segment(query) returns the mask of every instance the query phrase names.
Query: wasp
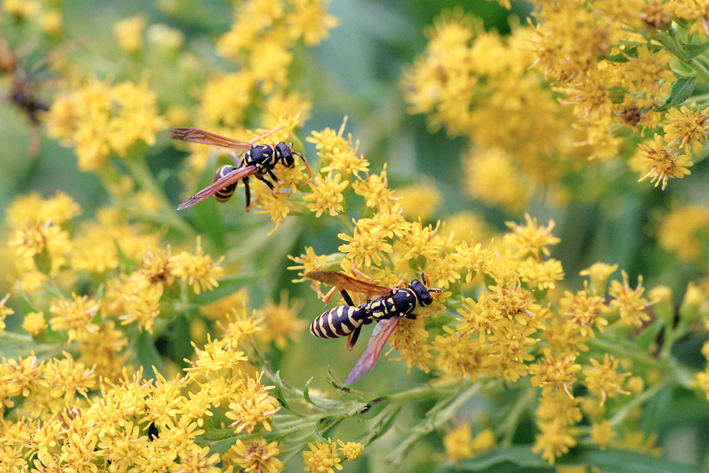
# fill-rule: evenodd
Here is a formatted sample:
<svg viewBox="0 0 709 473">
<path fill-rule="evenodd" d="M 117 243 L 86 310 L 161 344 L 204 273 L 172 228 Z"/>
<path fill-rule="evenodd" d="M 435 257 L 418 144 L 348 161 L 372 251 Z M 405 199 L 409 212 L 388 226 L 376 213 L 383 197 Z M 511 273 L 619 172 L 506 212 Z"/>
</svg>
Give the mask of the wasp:
<svg viewBox="0 0 709 473">
<path fill-rule="evenodd" d="M 273 191 L 278 180 L 273 170 L 280 163 L 287 167 L 294 167 L 296 156 L 302 159 L 308 171 L 308 180 L 312 177 L 311 170 L 303 156 L 293 150 L 292 143 L 280 142 L 276 144 L 267 145 L 254 143 L 259 140 L 278 131 L 281 127 L 258 137 L 249 142 L 242 141 L 218 135 L 198 128 L 188 127 L 177 127 L 170 129 L 169 138 L 190 142 L 212 145 L 245 153 L 240 161 L 235 153 L 231 153 L 236 165 L 225 165 L 218 168 L 211 184 L 200 191 L 178 206 L 179 211 L 204 200 L 213 194 L 218 202 L 227 202 L 234 193 L 239 180 L 243 181 L 245 189 L 246 205 L 246 211 L 250 211 L 251 203 L 251 197 L 249 185 L 249 177 L 253 176 L 267 185 Z"/>
<path fill-rule="evenodd" d="M 347 348 L 351 350 L 359 337 L 362 326 L 374 322 L 378 323 L 366 349 L 345 380 L 346 385 L 352 384 L 361 378 L 373 368 L 384 346 L 396 327 L 403 318 L 415 319 L 417 315 L 413 313 L 417 306 L 425 307 L 433 302 L 432 293 L 440 293 L 441 289 L 427 288 L 428 282 L 424 273 L 421 273 L 421 280 L 415 279 L 408 284 L 402 281 L 403 287 L 390 288 L 373 284 L 338 272 L 318 272 L 305 273 L 306 278 L 336 287 L 340 292 L 347 305 L 341 305 L 328 310 L 313 320 L 310 326 L 311 335 L 322 338 L 348 337 Z M 347 290 L 379 297 L 356 306 Z"/>
<path fill-rule="evenodd" d="M 0 39 L 0 75 L 6 74 L 10 77 L 6 100 L 25 113 L 31 124 L 30 135 L 29 156 L 35 156 L 39 154 L 40 138 L 37 127 L 40 122 L 40 113 L 48 110 L 48 106 L 39 97 L 39 82 L 36 77 L 38 71 L 44 67 L 48 59 L 44 58 L 29 68 L 25 59 L 19 59 L 10 48 L 4 39 Z"/>
</svg>

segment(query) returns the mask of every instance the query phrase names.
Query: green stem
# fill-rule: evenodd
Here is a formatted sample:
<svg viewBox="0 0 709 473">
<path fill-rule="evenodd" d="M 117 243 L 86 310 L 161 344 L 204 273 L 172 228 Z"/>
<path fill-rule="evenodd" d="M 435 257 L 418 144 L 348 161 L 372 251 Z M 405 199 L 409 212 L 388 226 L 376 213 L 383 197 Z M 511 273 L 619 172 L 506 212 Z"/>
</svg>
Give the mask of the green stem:
<svg viewBox="0 0 709 473">
<path fill-rule="evenodd" d="M 665 367 L 665 363 L 642 352 L 638 348 L 634 349 L 622 346 L 605 339 L 599 338 L 593 338 L 583 341 L 587 344 L 596 348 L 599 348 L 601 352 L 609 352 L 614 353 L 634 359 L 641 363 L 652 366 L 658 369 L 662 369 Z"/>
<path fill-rule="evenodd" d="M 519 424 L 519 420 L 523 414 L 536 398 L 537 392 L 536 388 L 530 386 L 524 390 L 524 392 L 521 397 L 516 402 L 513 408 L 502 423 L 500 429 L 504 434 L 500 444 L 504 446 L 511 445 L 513 437 Z"/>
<path fill-rule="evenodd" d="M 159 203 L 162 208 L 158 213 L 164 222 L 190 239 L 194 239 L 196 235 L 193 229 L 185 223 L 184 219 L 180 216 L 167 199 L 162 188 L 158 185 L 148 167 L 144 158 L 138 157 L 133 157 L 122 161 L 124 162 L 134 178 L 144 190 L 149 191 Z"/>
<path fill-rule="evenodd" d="M 414 443 L 427 434 L 439 428 L 450 420 L 460 407 L 472 397 L 478 393 L 482 386 L 482 382 L 476 382 L 463 391 L 457 396 L 446 406 L 442 408 L 435 406 L 432 410 L 435 414 L 422 424 L 414 428 L 412 433 L 405 439 L 387 456 L 387 460 L 393 464 L 399 464 L 407 451 Z"/>
<path fill-rule="evenodd" d="M 622 407 L 610 420 L 611 424 L 616 427 L 621 424 L 634 408 L 638 407 L 651 398 L 668 385 L 669 381 L 667 379 L 666 381 L 655 384 L 640 394 L 636 396 L 629 402 Z"/>
</svg>

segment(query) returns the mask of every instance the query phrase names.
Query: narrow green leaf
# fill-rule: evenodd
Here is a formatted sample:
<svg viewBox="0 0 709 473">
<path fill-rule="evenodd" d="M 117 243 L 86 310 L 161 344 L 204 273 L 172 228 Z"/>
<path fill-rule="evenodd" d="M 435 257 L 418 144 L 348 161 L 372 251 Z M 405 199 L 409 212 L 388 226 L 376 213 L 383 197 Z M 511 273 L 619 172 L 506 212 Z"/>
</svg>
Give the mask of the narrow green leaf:
<svg viewBox="0 0 709 473">
<path fill-rule="evenodd" d="M 34 305 L 28 298 L 22 289 L 22 288 L 18 281 L 18 295 L 20 299 L 21 303 L 22 309 L 25 315 L 31 312 L 39 312 Z"/>
<path fill-rule="evenodd" d="M 202 305 L 210 303 L 232 294 L 242 287 L 247 285 L 262 278 L 264 274 L 260 270 L 260 272 L 220 279 L 217 287 L 211 291 L 198 294 L 200 295 L 195 296 L 192 302 L 198 305 Z"/>
<path fill-rule="evenodd" d="M 137 356 L 139 364 L 143 367 L 144 372 L 144 376 L 151 379 L 155 379 L 155 375 L 153 367 L 162 373 L 163 372 L 162 361 L 150 334 L 146 331 L 140 331 L 136 343 Z"/>
<path fill-rule="evenodd" d="M 701 469 L 694 466 L 672 462 L 663 458 L 637 452 L 611 449 L 601 450 L 581 449 L 572 454 L 562 458 L 559 464 L 570 465 L 582 465 L 595 467 L 602 473 L 702 473 Z"/>
<path fill-rule="evenodd" d="M 709 41 L 704 43 L 696 44 L 687 44 L 685 47 L 685 59 L 692 59 L 700 55 L 706 51 L 709 47 Z"/>
<path fill-rule="evenodd" d="M 170 341 L 169 349 L 171 358 L 180 364 L 185 362 L 183 360 L 192 356 L 193 350 L 191 343 L 191 337 L 190 333 L 189 322 L 187 318 L 184 314 L 180 314 L 171 320 L 166 333 L 167 337 Z"/>
<path fill-rule="evenodd" d="M 12 332 L 0 333 L 0 357 L 9 358 L 16 358 L 29 356 L 33 353 L 40 358 L 45 358 L 54 354 L 58 354 L 62 351 L 62 347 L 55 345 L 50 345 L 36 342 L 31 336 Z"/>
<path fill-rule="evenodd" d="M 282 406 L 286 409 L 291 410 L 285 398 L 282 388 L 282 383 L 280 377 L 280 373 L 278 370 L 275 374 L 275 385 L 273 394 Z"/>
<path fill-rule="evenodd" d="M 657 432 L 662 421 L 667 418 L 668 411 L 671 407 L 673 395 L 674 386 L 667 386 L 646 402 L 643 410 L 644 414 L 642 420 L 642 424 L 644 432 Z"/>
<path fill-rule="evenodd" d="M 654 323 L 649 326 L 641 333 L 637 336 L 635 342 L 643 351 L 647 352 L 649 348 L 651 343 L 655 340 L 662 329 L 664 325 L 663 320 L 658 319 Z"/>
<path fill-rule="evenodd" d="M 198 231 L 211 241 L 219 250 L 223 250 L 225 245 L 224 235 L 225 231 L 223 220 L 218 208 L 217 207 L 218 203 L 215 199 L 211 197 L 181 212 L 186 212 L 190 215 L 193 222 Z M 208 163 L 199 179 L 199 188 L 205 187 L 212 182 L 217 163 L 215 158 L 211 157 Z"/>
<path fill-rule="evenodd" d="M 449 469 L 443 471 L 452 472 L 456 471 L 475 472 L 484 471 L 490 469 L 490 471 L 500 471 L 503 467 L 508 468 L 513 464 L 518 470 L 522 468 L 527 471 L 532 468 L 539 468 L 551 472 L 556 471 L 550 465 L 537 454 L 533 453 L 530 446 L 515 446 L 511 447 L 501 447 L 481 455 L 476 458 L 455 463 Z"/>
<path fill-rule="evenodd" d="M 669 97 L 665 103 L 654 110 L 659 111 L 664 111 L 683 102 L 690 97 L 694 90 L 696 82 L 696 77 L 684 77 L 679 79 L 673 84 Z"/>
<path fill-rule="evenodd" d="M 614 86 L 609 89 L 609 97 L 612 103 L 617 104 L 622 103 L 626 92 L 625 88 L 618 86 Z"/>
<path fill-rule="evenodd" d="M 123 252 L 117 239 L 114 239 L 115 244 L 120 264 L 123 269 L 123 273 L 126 274 L 130 273 L 136 270 L 140 265 L 137 261 L 134 260 L 129 257 Z"/>
<path fill-rule="evenodd" d="M 303 397 L 305 401 L 309 403 L 309 404 L 316 405 L 311 398 L 309 392 L 309 387 L 314 378 L 315 377 L 310 377 L 306 382 L 303 391 Z"/>
</svg>

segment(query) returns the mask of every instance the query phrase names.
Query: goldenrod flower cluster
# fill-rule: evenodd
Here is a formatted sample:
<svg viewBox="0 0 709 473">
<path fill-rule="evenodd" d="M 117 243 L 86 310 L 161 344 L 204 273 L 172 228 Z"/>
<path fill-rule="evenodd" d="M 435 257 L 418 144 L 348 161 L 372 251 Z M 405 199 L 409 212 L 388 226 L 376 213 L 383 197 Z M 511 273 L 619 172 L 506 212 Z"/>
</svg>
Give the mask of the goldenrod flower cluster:
<svg viewBox="0 0 709 473">
<path fill-rule="evenodd" d="M 188 2 L 158 2 L 167 23 L 153 23 L 146 12 L 116 20 L 110 28 L 112 62 L 95 51 L 82 51 L 105 71 L 56 46 L 50 72 L 62 78 L 38 127 L 49 137 L 73 149 L 78 169 L 99 180 L 108 197 L 93 203 L 75 189 L 17 196 L 6 208 L 0 259 L 5 269 L 0 285 L 0 469 L 15 472 L 143 471 L 275 473 L 290 468 L 322 473 L 360 469 L 428 469 L 434 460 L 472 471 L 523 458 L 564 468 L 571 457 L 594 469 L 620 451 L 651 465 L 643 455 L 663 454 L 655 427 L 674 393 L 709 399 L 709 369 L 685 362 L 689 354 L 709 360 L 709 279 L 708 275 L 709 209 L 688 191 L 659 211 L 636 204 L 637 193 L 661 192 L 634 182 L 645 179 L 669 193 L 668 183 L 699 170 L 709 126 L 709 98 L 693 93 L 709 84 L 707 8 L 699 1 L 533 1 L 529 21 L 513 23 L 509 35 L 485 29 L 481 21 L 458 10 L 442 13 L 426 32 L 427 46 L 403 74 L 403 98 L 412 113 L 425 115 L 429 126 L 463 138 L 461 161 L 441 153 L 434 165 L 456 166 L 453 186 L 436 180 L 436 174 L 405 179 L 394 155 L 380 160 L 354 117 L 302 131 L 314 108 L 316 90 L 304 90 L 307 48 L 321 43 L 338 23 L 325 0 L 246 0 L 227 8 L 232 21 L 196 40 L 186 33 L 190 18 L 211 10 Z M 376 320 L 365 319 L 356 350 L 366 350 L 360 361 L 345 340 L 313 340 L 306 328 L 337 290 L 309 278 L 312 271 L 329 271 L 388 288 L 406 287 L 415 278 L 431 290 L 431 305 L 419 300 L 408 318 L 398 313 L 387 340 Z M 220 207 L 211 198 L 180 214 L 175 205 L 212 178 L 219 161 L 238 162 L 249 147 L 221 149 L 159 138 L 170 125 L 194 126 L 253 144 L 286 143 L 307 162 L 272 167 L 274 190 L 260 182 L 261 170 L 249 177 L 254 214 L 243 213 L 241 201 Z M 571 233 L 569 227 L 594 226 L 563 207 L 571 201 L 592 203 L 612 215 L 639 208 L 633 218 L 657 239 L 657 251 L 606 254 Z M 54 45 L 63 27 L 55 2 L 4 0 L 0 17 Z M 358 362 L 373 371 L 350 387 L 342 384 L 348 368 Z M 378 295 L 345 287 L 362 315 Z M 624 181 L 615 161 L 620 156 L 638 175 Z M 501 209 L 471 210 L 467 197 Z M 347 368 L 327 350 L 339 345 Z M 548 189 L 554 208 L 540 211 Z M 233 200 L 242 200 L 242 179 Z M 182 163 L 176 150 L 188 151 Z"/>
</svg>

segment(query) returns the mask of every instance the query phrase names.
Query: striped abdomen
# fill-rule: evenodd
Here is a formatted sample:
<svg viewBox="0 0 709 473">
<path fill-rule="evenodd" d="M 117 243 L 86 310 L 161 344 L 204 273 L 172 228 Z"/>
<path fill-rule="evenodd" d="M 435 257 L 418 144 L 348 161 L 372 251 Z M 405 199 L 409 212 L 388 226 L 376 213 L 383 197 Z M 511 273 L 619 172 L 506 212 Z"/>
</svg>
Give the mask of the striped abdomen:
<svg viewBox="0 0 709 473">
<path fill-rule="evenodd" d="M 361 308 L 354 306 L 345 306 L 343 305 L 332 308 L 313 320 L 310 327 L 311 334 L 320 338 L 335 338 L 349 335 L 359 326 L 363 323 L 363 314 Z"/>
<path fill-rule="evenodd" d="M 226 202 L 231 198 L 235 191 L 237 183 L 232 184 L 219 190 L 214 193 L 215 199 L 219 202 Z M 221 178 L 222 178 L 235 171 L 237 167 L 229 165 L 222 165 L 216 172 L 213 181 L 214 182 Z"/>
</svg>

